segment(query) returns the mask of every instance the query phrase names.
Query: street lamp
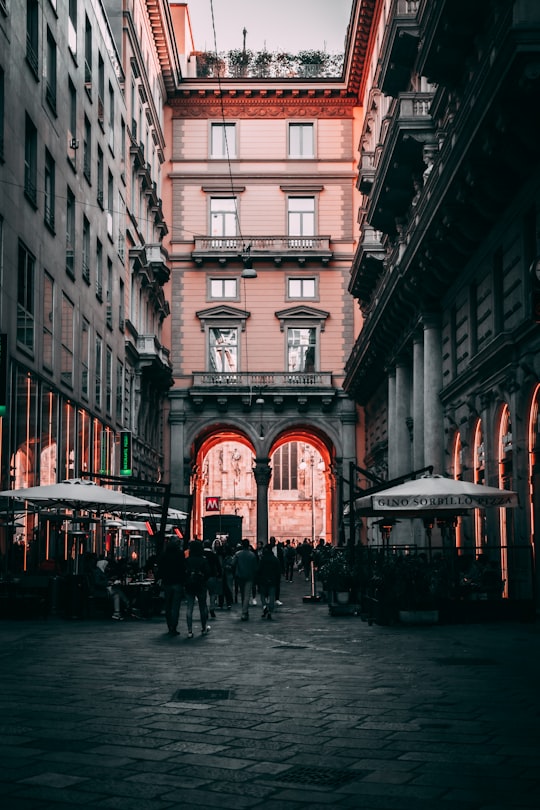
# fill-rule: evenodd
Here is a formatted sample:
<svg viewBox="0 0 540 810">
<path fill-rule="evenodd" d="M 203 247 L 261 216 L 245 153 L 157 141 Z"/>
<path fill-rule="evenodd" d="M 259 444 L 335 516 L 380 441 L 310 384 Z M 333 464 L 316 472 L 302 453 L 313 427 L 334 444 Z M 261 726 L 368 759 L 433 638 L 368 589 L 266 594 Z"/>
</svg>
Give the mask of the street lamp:
<svg viewBox="0 0 540 810">
<path fill-rule="evenodd" d="M 315 459 L 315 451 L 310 451 L 308 459 L 302 458 L 299 464 L 299 469 L 306 471 L 309 465 L 311 472 L 311 536 L 312 544 L 315 545 L 315 500 L 314 481 Z M 324 463 L 321 459 L 317 464 L 317 468 L 320 470 L 324 469 Z"/>
</svg>

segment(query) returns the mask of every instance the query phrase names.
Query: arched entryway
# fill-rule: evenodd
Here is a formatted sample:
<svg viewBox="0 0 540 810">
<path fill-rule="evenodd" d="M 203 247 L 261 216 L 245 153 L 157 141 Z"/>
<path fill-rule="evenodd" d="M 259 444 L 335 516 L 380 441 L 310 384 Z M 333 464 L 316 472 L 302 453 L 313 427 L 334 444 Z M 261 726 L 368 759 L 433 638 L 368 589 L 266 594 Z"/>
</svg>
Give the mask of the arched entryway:
<svg viewBox="0 0 540 810">
<path fill-rule="evenodd" d="M 329 440 L 306 428 L 285 429 L 270 442 L 267 457 L 257 456 L 252 438 L 237 427 L 216 427 L 200 436 L 193 449 L 191 489 L 193 498 L 191 532 L 193 536 L 203 537 L 203 519 L 212 515 L 237 516 L 242 518 L 242 536 L 248 538 L 253 545 L 273 534 L 279 542 L 289 539 L 301 542 L 305 537 L 316 543 L 321 537 L 328 542 L 334 539 L 335 490 L 333 470 L 333 451 Z"/>
</svg>

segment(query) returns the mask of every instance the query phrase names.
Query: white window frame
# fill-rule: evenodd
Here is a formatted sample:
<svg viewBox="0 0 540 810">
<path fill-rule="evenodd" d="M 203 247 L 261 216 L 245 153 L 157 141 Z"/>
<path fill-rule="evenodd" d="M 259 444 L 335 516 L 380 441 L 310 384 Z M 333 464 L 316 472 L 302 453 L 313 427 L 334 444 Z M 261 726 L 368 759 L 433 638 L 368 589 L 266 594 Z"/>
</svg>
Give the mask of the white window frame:
<svg viewBox="0 0 540 810">
<path fill-rule="evenodd" d="M 293 122 L 288 123 L 288 147 L 287 154 L 290 159 L 311 159 L 315 158 L 315 122 Z"/>
<path fill-rule="evenodd" d="M 235 197 L 211 196 L 209 202 L 209 230 L 212 240 L 216 242 L 216 247 L 235 247 L 238 241 L 236 237 L 238 236 L 238 199 Z"/>
<path fill-rule="evenodd" d="M 221 300 L 236 301 L 240 300 L 239 291 L 240 287 L 238 277 L 209 276 L 207 280 L 207 300 Z M 229 293 L 226 292 L 229 287 Z"/>
<path fill-rule="evenodd" d="M 288 243 L 290 248 L 309 248 L 313 247 L 313 238 L 316 232 L 316 218 L 317 212 L 316 197 L 312 195 L 296 195 L 287 197 L 287 225 Z M 311 205 L 307 205 L 308 200 Z"/>
<path fill-rule="evenodd" d="M 319 371 L 320 339 L 320 330 L 317 324 L 312 322 L 298 323 L 289 322 L 285 327 L 286 341 L 285 352 L 286 350 L 285 365 L 286 373 L 314 373 Z M 306 351 L 302 352 L 303 358 L 302 367 L 290 368 L 291 355 L 290 352 L 292 338 L 294 337 L 293 332 L 306 332 L 309 330 L 313 336 L 313 341 L 309 341 L 307 344 L 299 343 L 298 348 L 302 346 L 307 346 Z M 305 357 L 311 346 L 314 349 L 313 368 L 305 368 Z"/>
<path fill-rule="evenodd" d="M 319 280 L 317 276 L 308 276 L 304 277 L 296 276 L 290 276 L 286 278 L 286 293 L 285 297 L 287 301 L 304 300 L 319 301 Z M 313 294 L 305 294 L 304 289 L 307 285 L 309 281 L 313 286 Z M 297 295 L 291 289 L 291 285 L 293 282 L 298 283 L 300 289 Z"/>
<path fill-rule="evenodd" d="M 237 136 L 236 123 L 232 122 L 221 123 L 211 122 L 209 134 L 209 155 L 212 160 L 227 159 L 237 158 Z"/>
</svg>

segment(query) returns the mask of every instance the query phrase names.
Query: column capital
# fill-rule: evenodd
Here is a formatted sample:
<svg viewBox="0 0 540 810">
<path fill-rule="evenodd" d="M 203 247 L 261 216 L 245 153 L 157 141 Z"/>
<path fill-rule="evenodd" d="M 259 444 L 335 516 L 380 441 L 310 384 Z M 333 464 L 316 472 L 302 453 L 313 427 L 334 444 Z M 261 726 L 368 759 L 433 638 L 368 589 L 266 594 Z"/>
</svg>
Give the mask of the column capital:
<svg viewBox="0 0 540 810">
<path fill-rule="evenodd" d="M 269 465 L 269 461 L 268 457 L 263 459 L 256 459 L 253 468 L 253 472 L 257 485 L 268 485 L 271 478 L 272 470 Z"/>
</svg>

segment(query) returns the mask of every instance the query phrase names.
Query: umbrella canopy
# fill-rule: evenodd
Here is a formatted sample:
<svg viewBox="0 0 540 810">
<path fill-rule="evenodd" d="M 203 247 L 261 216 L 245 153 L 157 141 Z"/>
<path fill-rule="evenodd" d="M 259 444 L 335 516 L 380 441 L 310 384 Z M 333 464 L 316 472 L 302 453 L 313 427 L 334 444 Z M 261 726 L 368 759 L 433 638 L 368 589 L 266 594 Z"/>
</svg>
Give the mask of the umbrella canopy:
<svg viewBox="0 0 540 810">
<path fill-rule="evenodd" d="M 105 488 L 85 479 L 71 479 L 56 484 L 0 491 L 0 499 L 10 499 L 20 501 L 27 501 L 33 504 L 51 508 L 62 506 L 67 509 L 93 511 L 122 512 L 146 512 L 150 509 L 160 510 L 159 505 L 151 501 L 129 495 L 121 491 Z"/>
<path fill-rule="evenodd" d="M 497 507 L 502 508 L 514 508 L 518 506 L 518 497 L 516 492 L 435 475 L 412 480 L 379 492 L 355 499 L 355 512 L 367 515 L 389 515 L 411 517 L 426 515 L 456 515 L 477 508 Z"/>
</svg>

